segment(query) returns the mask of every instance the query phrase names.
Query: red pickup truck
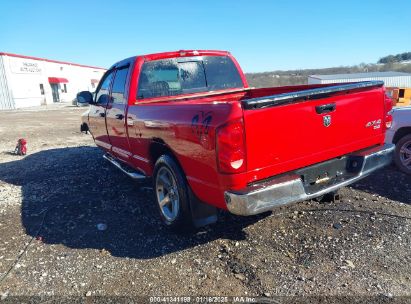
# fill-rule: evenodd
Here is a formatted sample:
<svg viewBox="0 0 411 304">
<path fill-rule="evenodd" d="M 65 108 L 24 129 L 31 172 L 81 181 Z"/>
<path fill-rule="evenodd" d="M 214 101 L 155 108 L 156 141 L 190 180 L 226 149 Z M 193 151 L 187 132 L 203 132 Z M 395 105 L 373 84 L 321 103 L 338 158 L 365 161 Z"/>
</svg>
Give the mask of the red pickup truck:
<svg viewBox="0 0 411 304">
<path fill-rule="evenodd" d="M 82 131 L 90 131 L 97 145 L 106 152 L 104 157 L 128 175 L 137 180 L 152 178 L 156 201 L 161 218 L 166 225 L 177 228 L 189 225 L 199 226 L 216 221 L 217 208 L 226 209 L 237 215 L 252 215 L 271 210 L 277 206 L 298 202 L 324 195 L 356 181 L 391 162 L 394 146 L 384 143 L 385 130 L 391 126 L 391 101 L 385 94 L 384 83 L 377 81 L 343 84 L 309 85 L 250 89 L 240 66 L 228 51 L 191 51 L 186 50 L 132 57 L 116 63 L 106 72 L 93 95 L 89 92 L 79 92 L 77 102 L 90 104 L 89 112 L 83 117 Z"/>
</svg>

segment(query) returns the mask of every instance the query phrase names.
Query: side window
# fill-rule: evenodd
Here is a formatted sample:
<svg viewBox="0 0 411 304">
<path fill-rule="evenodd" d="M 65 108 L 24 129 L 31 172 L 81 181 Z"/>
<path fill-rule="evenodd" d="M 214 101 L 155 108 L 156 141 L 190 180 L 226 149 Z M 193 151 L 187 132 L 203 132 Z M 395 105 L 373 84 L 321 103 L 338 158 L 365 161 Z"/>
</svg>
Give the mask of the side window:
<svg viewBox="0 0 411 304">
<path fill-rule="evenodd" d="M 100 86 L 97 88 L 96 93 L 96 103 L 99 105 L 107 105 L 107 104 L 109 100 L 109 91 L 111 82 L 113 75 L 113 71 L 109 71 L 104 78 L 104 79 Z"/>
<path fill-rule="evenodd" d="M 129 67 L 127 66 L 128 67 L 124 67 L 117 70 L 115 76 L 112 89 L 112 102 L 118 104 L 124 104 L 126 103 L 125 94 L 125 89 Z"/>
<path fill-rule="evenodd" d="M 405 89 L 400 89 L 399 92 L 399 98 L 404 98 L 405 93 Z"/>
</svg>

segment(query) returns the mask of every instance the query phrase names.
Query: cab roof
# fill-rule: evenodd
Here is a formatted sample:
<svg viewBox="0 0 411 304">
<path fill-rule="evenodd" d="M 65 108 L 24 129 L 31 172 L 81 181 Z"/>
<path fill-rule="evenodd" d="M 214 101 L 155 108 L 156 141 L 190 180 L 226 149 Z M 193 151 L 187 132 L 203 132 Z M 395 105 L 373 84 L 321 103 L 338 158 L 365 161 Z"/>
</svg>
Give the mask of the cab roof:
<svg viewBox="0 0 411 304">
<path fill-rule="evenodd" d="M 155 60 L 173 58 L 180 57 L 201 56 L 226 56 L 230 54 L 228 51 L 212 50 L 180 50 L 178 51 L 166 52 L 149 54 L 141 56 L 143 57 L 148 61 Z"/>
<path fill-rule="evenodd" d="M 127 58 L 120 61 L 112 65 L 110 69 L 119 67 L 128 64 L 140 57 L 144 58 L 147 61 L 166 59 L 173 58 L 185 57 L 198 56 L 227 56 L 231 55 L 229 51 L 213 50 L 178 50 L 180 51 L 163 52 L 159 53 L 155 53 L 143 55 L 139 55 Z"/>
</svg>

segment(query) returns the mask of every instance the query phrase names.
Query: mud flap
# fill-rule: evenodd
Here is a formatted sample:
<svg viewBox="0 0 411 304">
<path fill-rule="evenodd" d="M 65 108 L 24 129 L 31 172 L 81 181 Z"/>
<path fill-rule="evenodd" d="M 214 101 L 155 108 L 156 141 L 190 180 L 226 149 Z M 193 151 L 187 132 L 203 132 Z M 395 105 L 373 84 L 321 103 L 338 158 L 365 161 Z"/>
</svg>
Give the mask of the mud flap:
<svg viewBox="0 0 411 304">
<path fill-rule="evenodd" d="M 198 199 L 191 189 L 188 189 L 190 201 L 190 207 L 193 223 L 196 228 L 199 228 L 217 222 L 218 217 L 217 216 L 217 208 L 208 204 L 204 203 Z"/>
</svg>

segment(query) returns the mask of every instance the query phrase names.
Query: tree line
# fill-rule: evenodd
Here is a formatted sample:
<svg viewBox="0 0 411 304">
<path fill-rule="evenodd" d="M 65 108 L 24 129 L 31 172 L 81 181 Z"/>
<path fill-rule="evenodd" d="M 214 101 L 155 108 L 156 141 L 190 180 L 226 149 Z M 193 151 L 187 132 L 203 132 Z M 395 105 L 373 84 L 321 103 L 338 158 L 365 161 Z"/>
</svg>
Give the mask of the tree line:
<svg viewBox="0 0 411 304">
<path fill-rule="evenodd" d="M 411 63 L 389 62 L 391 63 L 375 64 L 370 64 L 362 63 L 358 65 L 350 66 L 345 66 L 316 69 L 285 70 L 280 70 L 268 72 L 254 73 L 245 73 L 250 86 L 255 87 L 266 87 L 279 86 L 294 85 L 307 84 L 308 76 L 318 74 L 318 75 L 337 74 L 356 73 L 373 72 L 396 71 L 400 72 L 411 73 Z"/>
<path fill-rule="evenodd" d="M 390 55 L 383 57 L 378 60 L 378 63 L 382 64 L 399 62 L 404 61 L 411 60 L 411 52 L 406 52 L 395 55 Z"/>
</svg>

